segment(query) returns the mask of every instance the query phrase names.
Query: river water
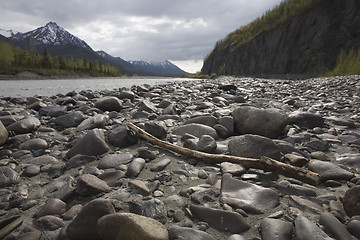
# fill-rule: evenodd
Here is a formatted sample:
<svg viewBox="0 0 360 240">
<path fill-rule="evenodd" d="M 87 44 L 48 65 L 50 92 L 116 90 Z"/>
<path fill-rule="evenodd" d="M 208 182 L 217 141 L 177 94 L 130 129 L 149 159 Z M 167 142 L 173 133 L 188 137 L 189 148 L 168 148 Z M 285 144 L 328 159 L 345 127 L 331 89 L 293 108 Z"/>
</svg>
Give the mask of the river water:
<svg viewBox="0 0 360 240">
<path fill-rule="evenodd" d="M 188 78 L 148 78 L 142 77 L 137 78 L 98 78 L 76 79 L 71 79 L 27 80 L 0 80 L 0 97 L 28 97 L 37 95 L 48 96 L 52 96 L 58 94 L 65 94 L 72 91 L 93 90 L 91 91 L 102 90 L 112 90 L 124 87 L 129 88 L 134 85 L 138 85 L 147 84 L 152 86 L 155 85 L 165 84 L 171 82 L 193 80 Z"/>
</svg>

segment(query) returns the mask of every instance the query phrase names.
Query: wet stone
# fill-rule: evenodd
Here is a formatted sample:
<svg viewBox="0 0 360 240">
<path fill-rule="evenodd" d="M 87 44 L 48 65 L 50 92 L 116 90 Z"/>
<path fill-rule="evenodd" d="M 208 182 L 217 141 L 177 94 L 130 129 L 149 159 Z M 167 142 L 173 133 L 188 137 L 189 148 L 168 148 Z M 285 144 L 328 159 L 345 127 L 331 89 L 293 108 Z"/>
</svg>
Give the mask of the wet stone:
<svg viewBox="0 0 360 240">
<path fill-rule="evenodd" d="M 135 158 L 129 165 L 126 172 L 126 176 L 130 178 L 134 178 L 138 176 L 145 166 L 146 163 L 145 159 L 141 158 Z"/>
<path fill-rule="evenodd" d="M 62 228 L 65 224 L 63 220 L 56 216 L 49 215 L 38 218 L 35 222 L 35 226 L 42 230 L 53 231 L 57 229 Z"/>
<path fill-rule="evenodd" d="M 331 213 L 323 212 L 320 216 L 319 223 L 324 227 L 324 231 L 334 238 L 336 239 L 343 240 L 353 240 L 353 238 L 351 235 L 342 223 L 333 215 Z"/>
<path fill-rule="evenodd" d="M 0 146 L 1 146 L 7 141 L 8 137 L 8 132 L 7 130 L 1 121 L 0 119 Z"/>
<path fill-rule="evenodd" d="M 0 187 L 8 187 L 18 183 L 20 179 L 18 173 L 14 171 L 14 170 L 9 167 L 5 166 L 1 167 L 0 168 Z"/>
<path fill-rule="evenodd" d="M 114 168 L 120 165 L 124 165 L 130 163 L 133 157 L 133 155 L 129 153 L 120 153 L 118 154 L 108 154 L 101 158 L 99 162 L 98 168 L 103 169 Z"/>
<path fill-rule="evenodd" d="M 82 112 L 78 111 L 76 111 L 74 112 L 68 113 L 64 115 L 60 116 L 55 119 L 55 124 L 61 126 L 65 128 L 76 127 L 85 119 L 85 117 Z"/>
<path fill-rule="evenodd" d="M 355 186 L 347 190 L 343 198 L 343 203 L 344 209 L 349 216 L 351 216 L 360 215 L 360 203 L 359 205 L 360 199 L 360 186 Z"/>
<path fill-rule="evenodd" d="M 295 220 L 295 230 L 296 236 L 298 240 L 332 240 L 334 239 L 330 237 L 313 222 L 303 216 L 298 216 Z"/>
<path fill-rule="evenodd" d="M 68 162 L 66 162 L 66 168 L 76 168 L 87 164 L 96 160 L 96 158 L 95 156 L 91 156 L 79 154 L 76 155 L 70 158 Z"/>
<path fill-rule="evenodd" d="M 42 206 L 40 207 L 39 211 L 35 214 L 36 218 L 38 218 L 47 215 L 55 215 L 59 216 L 65 212 L 66 208 L 66 203 L 62 201 L 59 199 L 51 198 Z"/>
<path fill-rule="evenodd" d="M 309 170 L 313 171 L 319 174 L 320 176 L 323 181 L 330 180 L 349 180 L 353 178 L 354 174 L 332 163 L 318 160 L 311 160 L 308 166 Z"/>
<path fill-rule="evenodd" d="M 48 145 L 46 141 L 42 139 L 38 138 L 34 138 L 26 141 L 21 144 L 20 143 L 19 149 L 22 150 L 28 150 L 35 151 L 40 149 L 44 149 L 48 148 Z"/>
<path fill-rule="evenodd" d="M 196 240 L 215 240 L 215 238 L 206 232 L 191 228 L 185 227 L 181 227 L 176 225 L 172 225 L 169 229 L 169 235 L 170 239 L 177 239 Z"/>
</svg>

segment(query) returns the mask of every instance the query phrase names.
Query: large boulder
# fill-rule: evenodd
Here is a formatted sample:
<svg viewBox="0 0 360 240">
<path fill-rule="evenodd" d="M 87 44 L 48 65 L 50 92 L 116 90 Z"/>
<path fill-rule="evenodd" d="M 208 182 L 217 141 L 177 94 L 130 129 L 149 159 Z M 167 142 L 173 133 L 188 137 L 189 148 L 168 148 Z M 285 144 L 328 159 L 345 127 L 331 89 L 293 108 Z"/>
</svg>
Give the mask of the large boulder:
<svg viewBox="0 0 360 240">
<path fill-rule="evenodd" d="M 242 157 L 253 158 L 259 158 L 263 156 L 269 157 L 280 161 L 281 155 L 279 149 L 275 143 L 271 139 L 264 137 L 256 135 L 247 134 L 240 136 L 236 136 L 230 139 L 228 143 L 228 148 L 230 155 Z"/>
<path fill-rule="evenodd" d="M 233 113 L 234 122 L 235 130 L 240 134 L 254 134 L 264 136 L 270 138 L 276 138 L 280 136 L 283 132 L 285 128 L 288 123 L 288 116 L 276 109 L 260 109 L 255 107 L 247 106 L 243 106 L 234 110 Z"/>
<path fill-rule="evenodd" d="M 104 97 L 100 99 L 95 103 L 95 107 L 100 109 L 104 111 L 121 111 L 122 107 L 122 101 L 116 97 L 108 96 L 109 97 Z"/>
<path fill-rule="evenodd" d="M 325 119 L 321 116 L 321 115 L 309 112 L 297 111 L 296 111 L 291 114 L 290 115 L 290 120 L 289 118 L 290 123 L 298 125 L 300 127 L 305 128 L 309 128 L 311 129 L 317 127 L 322 127 L 324 124 Z"/>
<path fill-rule="evenodd" d="M 108 145 L 106 144 L 103 130 L 99 129 L 94 129 L 90 131 L 82 138 L 66 153 L 66 157 L 69 159 L 74 156 L 78 154 L 93 156 L 97 156 L 107 152 L 109 149 Z"/>
</svg>

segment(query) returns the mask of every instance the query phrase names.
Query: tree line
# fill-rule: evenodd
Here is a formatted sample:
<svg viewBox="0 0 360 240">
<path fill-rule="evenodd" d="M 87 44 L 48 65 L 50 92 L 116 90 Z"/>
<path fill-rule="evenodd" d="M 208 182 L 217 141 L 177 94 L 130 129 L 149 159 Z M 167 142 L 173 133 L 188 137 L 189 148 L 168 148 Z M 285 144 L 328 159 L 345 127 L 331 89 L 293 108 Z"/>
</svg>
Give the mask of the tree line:
<svg viewBox="0 0 360 240">
<path fill-rule="evenodd" d="M 360 49 L 356 50 L 352 49 L 348 52 L 347 52 L 343 50 L 339 53 L 336 65 L 333 70 L 328 72 L 323 75 L 325 76 L 332 76 L 347 75 L 351 75 L 360 74 Z"/>
<path fill-rule="evenodd" d="M 45 48 L 42 54 L 40 54 L 33 48 L 26 50 L 2 40 L 0 40 L 0 74 L 14 74 L 21 71 L 28 70 L 34 71 L 44 75 L 76 75 L 78 74 L 82 75 L 101 76 L 121 76 L 120 69 L 115 66 L 97 61 L 91 61 L 86 59 L 72 58 L 74 57 L 66 58 L 59 56 L 51 56 Z"/>
</svg>

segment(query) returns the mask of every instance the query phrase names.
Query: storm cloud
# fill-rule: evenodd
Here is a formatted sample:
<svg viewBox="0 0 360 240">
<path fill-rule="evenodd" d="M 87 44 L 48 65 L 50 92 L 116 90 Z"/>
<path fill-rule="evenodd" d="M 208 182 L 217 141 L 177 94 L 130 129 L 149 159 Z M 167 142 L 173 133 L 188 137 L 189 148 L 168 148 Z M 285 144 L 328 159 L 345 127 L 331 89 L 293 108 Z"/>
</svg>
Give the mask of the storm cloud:
<svg viewBox="0 0 360 240">
<path fill-rule="evenodd" d="M 95 50 L 103 50 L 114 56 L 118 56 L 130 60 L 148 59 L 157 60 L 196 60 L 203 59 L 212 49 L 217 41 L 223 38 L 232 31 L 250 22 L 281 2 L 281 0 L 226 0 L 220 1 L 216 0 L 184 0 L 180 1 L 158 0 L 69 0 L 60 1 L 56 0 L 3 0 L 0 9 L 0 28 L 26 32 L 38 27 L 43 26 L 50 21 L 54 21 L 71 33 L 86 41 Z"/>
</svg>

